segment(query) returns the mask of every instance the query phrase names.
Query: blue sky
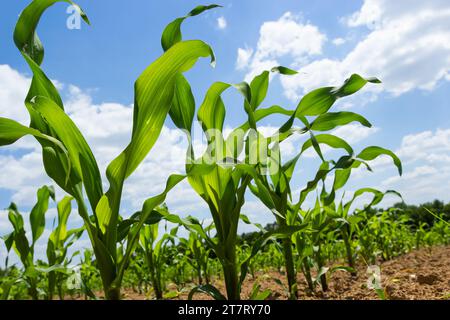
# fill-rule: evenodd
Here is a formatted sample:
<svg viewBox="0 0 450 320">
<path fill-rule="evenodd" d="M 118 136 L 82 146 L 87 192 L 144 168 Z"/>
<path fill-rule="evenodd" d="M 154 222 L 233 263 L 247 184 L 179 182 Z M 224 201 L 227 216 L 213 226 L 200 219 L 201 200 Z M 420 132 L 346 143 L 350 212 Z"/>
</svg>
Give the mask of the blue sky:
<svg viewBox="0 0 450 320">
<path fill-rule="evenodd" d="M 353 125 L 334 133 L 344 136 L 358 151 L 371 144 L 389 148 L 398 153 L 404 163 L 404 177 L 398 178 L 395 170 L 385 158 L 372 163 L 376 173 L 357 172 L 347 187 L 348 194 L 360 187 L 374 186 L 382 190 L 395 189 L 402 193 L 407 202 L 416 204 L 435 199 L 450 201 L 450 81 L 450 2 L 441 0 L 421 1 L 414 0 L 308 1 L 290 1 L 248 0 L 243 1 L 218 1 L 223 7 L 187 20 L 183 26 L 184 39 L 201 39 L 212 45 L 217 57 L 217 66 L 212 70 L 207 60 L 201 61 L 186 75 L 191 82 L 198 107 L 209 85 L 214 81 L 237 83 L 279 63 L 300 70 L 299 76 L 286 78 L 272 77 L 266 107 L 276 103 L 292 110 L 305 92 L 324 85 L 339 85 L 353 72 L 380 78 L 384 83 L 379 86 L 371 85 L 353 97 L 338 102 L 333 110 L 348 110 L 360 113 L 373 122 L 372 130 Z M 133 101 L 133 83 L 142 71 L 161 54 L 160 36 L 165 25 L 203 2 L 193 1 L 127 1 L 95 1 L 81 0 L 77 3 L 83 7 L 92 22 L 92 26 L 82 25 L 80 30 L 69 30 L 66 26 L 66 4 L 57 4 L 45 13 L 38 30 L 46 51 L 43 69 L 61 88 L 67 110 L 91 144 L 102 168 L 118 154 L 128 141 L 131 125 L 131 105 Z M 26 124 L 28 120 L 23 101 L 28 87 L 30 72 L 14 45 L 12 35 L 18 14 L 30 1 L 16 0 L 4 3 L 0 19 L 0 116 L 13 118 Z M 38 145 L 31 139 L 25 139 L 17 145 L 0 149 L 0 209 L 5 207 L 14 200 L 25 213 L 33 204 L 37 187 L 51 183 L 43 172 Z M 143 200 L 161 191 L 166 177 L 171 173 L 183 170 L 184 141 L 182 136 L 168 120 L 158 145 L 127 183 L 124 198 L 124 215 L 140 207 Z M 181 213 L 208 218 L 207 209 L 185 183 L 174 190 L 168 206 Z M 238 94 L 231 92 L 226 94 L 227 127 L 237 126 L 245 117 Z M 298 166 L 294 189 L 301 189 L 319 164 L 312 158 L 305 158 Z M 249 197 L 245 210 L 256 222 L 271 222 L 272 218 L 254 198 Z M 301 138 L 288 142 L 285 152 L 286 158 L 301 146 Z M 9 231 L 6 211 L 0 211 L 0 235 Z M 280 118 L 271 118 L 261 124 L 269 131 L 280 122 Z M 73 224 L 81 223 L 74 215 Z M 329 152 L 326 157 L 335 157 L 335 153 Z M 62 198 L 63 192 L 57 191 L 58 198 Z M 391 205 L 395 198 L 384 202 Z M 55 214 L 49 213 L 49 223 Z"/>
</svg>

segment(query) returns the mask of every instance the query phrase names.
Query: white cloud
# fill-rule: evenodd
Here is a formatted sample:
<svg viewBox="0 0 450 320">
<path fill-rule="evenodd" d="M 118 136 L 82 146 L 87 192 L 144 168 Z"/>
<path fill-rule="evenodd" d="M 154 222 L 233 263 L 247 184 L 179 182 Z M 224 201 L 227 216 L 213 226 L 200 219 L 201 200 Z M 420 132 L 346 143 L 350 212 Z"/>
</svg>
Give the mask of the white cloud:
<svg viewBox="0 0 450 320">
<path fill-rule="evenodd" d="M 391 185 L 393 184 L 401 181 L 407 183 L 415 180 L 418 178 L 429 177 L 429 176 L 437 173 L 438 172 L 436 168 L 426 165 L 424 166 L 415 167 L 413 171 L 407 173 L 401 177 L 399 176 L 394 176 L 387 179 L 383 181 L 382 185 Z"/>
<path fill-rule="evenodd" d="M 347 124 L 349 125 L 339 127 L 331 132 L 331 134 L 335 135 L 347 141 L 351 145 L 356 144 L 361 141 L 381 130 L 377 127 L 366 127 L 359 124 Z"/>
<path fill-rule="evenodd" d="M 308 60 L 312 56 L 321 54 L 323 45 L 326 40 L 326 36 L 315 26 L 309 23 L 303 23 L 300 17 L 290 12 L 286 12 L 282 17 L 275 21 L 268 21 L 263 24 L 260 29 L 259 39 L 254 54 L 252 50 L 238 48 L 237 68 L 247 70 L 246 81 L 255 75 L 260 72 L 278 65 L 281 58 L 290 57 L 297 63 Z"/>
<path fill-rule="evenodd" d="M 0 65 L 0 116 L 13 119 L 25 123 L 29 121 L 29 116 L 24 105 L 24 101 L 31 82 L 29 78 L 23 76 L 18 72 L 7 65 Z"/>
<path fill-rule="evenodd" d="M 339 46 L 345 44 L 346 40 L 343 38 L 340 37 L 333 39 L 332 42 L 334 45 Z"/>
<path fill-rule="evenodd" d="M 251 57 L 253 54 L 253 49 L 249 48 L 244 49 L 240 48 L 238 48 L 238 55 L 236 64 L 236 68 L 239 70 L 241 70 L 247 68 L 250 61 Z"/>
<path fill-rule="evenodd" d="M 3 236 L 9 232 L 11 232 L 11 225 L 8 219 L 8 211 L 4 210 L 0 210 L 0 236 Z M 0 244 L 0 248 L 2 245 L 3 244 Z"/>
<path fill-rule="evenodd" d="M 365 25 L 369 26 L 369 33 L 341 60 L 327 58 L 303 64 L 301 67 L 303 74 L 290 77 L 281 78 L 285 93 L 288 98 L 295 100 L 305 92 L 317 87 L 325 85 L 337 85 L 353 73 L 358 73 L 364 76 L 377 76 L 384 82 L 381 86 L 373 86 L 374 90 L 384 90 L 394 95 L 400 95 L 415 89 L 428 90 L 433 90 L 441 80 L 449 78 L 450 64 L 450 5 L 449 1 L 435 0 L 430 1 L 402 0 L 397 1 L 383 0 L 365 0 L 361 9 L 345 20 L 349 27 L 355 27 Z"/>
<path fill-rule="evenodd" d="M 227 28 L 227 19 L 226 21 L 225 17 L 222 16 L 217 19 L 217 24 L 218 28 L 222 30 Z"/>
</svg>

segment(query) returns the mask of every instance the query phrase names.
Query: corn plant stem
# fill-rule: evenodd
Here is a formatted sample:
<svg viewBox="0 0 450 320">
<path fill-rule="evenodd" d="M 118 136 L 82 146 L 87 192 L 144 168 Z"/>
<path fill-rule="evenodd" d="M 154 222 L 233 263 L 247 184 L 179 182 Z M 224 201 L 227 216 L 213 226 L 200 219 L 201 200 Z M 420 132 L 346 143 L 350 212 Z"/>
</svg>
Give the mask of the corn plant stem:
<svg viewBox="0 0 450 320">
<path fill-rule="evenodd" d="M 48 295 L 47 299 L 49 300 L 53 300 L 54 292 L 55 287 L 57 278 L 56 276 L 56 272 L 55 271 L 51 271 L 48 275 Z"/>
<path fill-rule="evenodd" d="M 317 253 L 316 254 L 316 260 L 318 265 L 318 269 L 321 270 L 323 266 L 324 268 L 324 263 L 320 244 L 319 244 Z M 326 273 L 325 273 L 320 276 L 320 280 L 323 292 L 328 291 L 328 286 L 326 277 Z"/>
<path fill-rule="evenodd" d="M 356 276 L 357 275 L 355 267 L 355 264 L 351 248 L 350 240 L 350 236 L 348 230 L 347 231 L 348 226 L 344 226 L 344 231 L 343 229 L 342 235 L 344 242 L 346 250 L 347 260 L 349 267 L 352 268 L 351 274 L 352 276 Z"/>
<path fill-rule="evenodd" d="M 159 300 L 163 298 L 162 291 L 160 284 L 159 278 L 157 274 L 156 268 L 154 264 L 153 257 L 153 252 L 151 251 L 146 253 L 146 255 L 148 267 L 149 267 L 151 280 L 153 288 L 154 289 L 156 298 Z"/>
<path fill-rule="evenodd" d="M 108 300 L 120 300 L 120 282 L 118 286 L 112 285 L 116 275 L 107 274 L 107 272 L 100 267 L 99 270 L 102 281 L 105 297 Z M 94 242 L 94 236 L 91 223 L 89 220 L 89 215 L 84 201 L 83 200 L 83 196 L 81 188 L 75 188 L 74 197 L 77 203 L 78 207 L 79 215 L 83 218 L 85 225 L 87 231 L 92 244 L 96 243 Z M 98 253 L 95 244 L 93 247 L 96 257 Z"/>
<path fill-rule="evenodd" d="M 285 238 L 282 240 L 282 244 L 285 266 L 287 279 L 288 283 L 289 297 L 290 300 L 297 300 L 298 298 L 297 282 L 296 273 L 293 256 L 292 246 L 292 242 L 291 238 Z M 277 216 L 277 223 L 281 226 L 287 226 L 286 220 L 281 218 Z M 286 212 L 284 210 L 280 212 Z M 286 216 L 286 214 L 283 215 Z"/>
<path fill-rule="evenodd" d="M 203 283 L 202 273 L 201 266 L 199 263 L 197 269 L 198 279 L 199 285 L 202 285 Z"/>
<path fill-rule="evenodd" d="M 297 282 L 292 249 L 292 242 L 290 238 L 285 238 L 282 240 L 283 248 L 283 252 L 285 260 L 285 265 L 288 283 L 289 293 L 289 300 L 298 300 Z"/>
<path fill-rule="evenodd" d="M 223 246 L 224 258 L 221 262 L 224 275 L 224 279 L 227 293 L 228 300 L 240 300 L 240 292 L 239 275 L 237 270 L 236 241 L 236 237 L 230 241 L 222 241 L 227 244 Z"/>
<path fill-rule="evenodd" d="M 314 287 L 312 279 L 310 266 L 308 261 L 306 260 L 308 259 L 304 259 L 302 263 L 303 264 L 304 274 L 309 288 L 311 292 L 314 292 Z"/>
<path fill-rule="evenodd" d="M 251 176 L 247 175 L 241 179 L 241 184 L 237 192 L 237 203 L 231 216 L 235 218 L 235 222 L 231 230 L 229 230 L 225 233 L 218 235 L 224 240 L 220 241 L 223 243 L 224 258 L 221 262 L 223 270 L 228 300 L 240 300 L 240 296 L 241 286 L 239 274 L 237 269 L 238 263 L 236 254 L 237 244 L 237 231 L 240 211 L 245 202 L 244 197 L 245 191 L 251 180 Z M 235 235 L 228 239 L 224 239 L 226 234 Z"/>
<path fill-rule="evenodd" d="M 31 295 L 32 300 L 36 300 L 40 299 L 38 297 L 37 285 L 36 281 L 37 282 L 35 278 L 29 278 L 29 282 L 28 280 L 30 286 L 28 290 L 30 297 Z"/>
<path fill-rule="evenodd" d="M 236 254 L 236 249 L 235 245 L 230 247 L 226 248 L 225 253 L 227 261 L 222 264 L 224 274 L 224 278 L 226 287 L 227 295 L 228 300 L 240 300 L 239 283 L 239 278 L 236 266 L 237 265 Z"/>
<path fill-rule="evenodd" d="M 62 281 L 57 282 L 59 283 L 57 287 L 58 295 L 60 300 L 64 300 L 63 290 L 62 285 Z"/>
</svg>

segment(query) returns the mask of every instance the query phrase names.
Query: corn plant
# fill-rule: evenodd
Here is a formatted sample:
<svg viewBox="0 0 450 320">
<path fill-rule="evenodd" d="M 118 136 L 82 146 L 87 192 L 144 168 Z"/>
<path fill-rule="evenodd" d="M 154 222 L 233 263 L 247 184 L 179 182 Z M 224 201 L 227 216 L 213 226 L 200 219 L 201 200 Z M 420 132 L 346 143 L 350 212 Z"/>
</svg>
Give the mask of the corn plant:
<svg viewBox="0 0 450 320">
<path fill-rule="evenodd" d="M 141 230 L 139 245 L 144 254 L 152 285 L 157 300 L 158 299 L 162 299 L 164 290 L 165 288 L 163 276 L 163 270 L 165 265 L 168 261 L 166 260 L 167 256 L 165 251 L 170 241 L 173 245 L 178 229 L 178 227 L 173 228 L 169 233 L 165 233 L 162 237 L 158 239 L 158 232 L 159 224 L 152 224 L 150 225 L 145 225 Z"/>
<path fill-rule="evenodd" d="M 208 268 L 208 264 L 210 259 L 210 253 L 211 249 L 205 244 L 203 239 L 198 233 L 194 232 L 190 232 L 187 239 L 183 238 L 179 238 L 179 241 L 182 248 L 184 248 L 184 252 L 188 262 L 196 271 L 199 285 L 205 284 L 210 284 L 210 277 Z M 214 226 L 210 225 L 205 231 L 209 231 Z"/>
<path fill-rule="evenodd" d="M 251 165 L 243 163 L 237 165 L 236 161 L 240 150 L 233 150 L 232 146 L 238 145 L 242 147 L 243 134 L 234 132 L 229 136 L 228 141 L 222 135 L 223 125 L 225 114 L 225 108 L 221 97 L 221 93 L 232 86 L 218 81 L 210 87 L 203 102 L 198 111 L 198 118 L 201 123 L 208 141 L 208 147 L 202 157 L 193 161 L 188 161 L 187 166 L 188 170 L 194 170 L 205 164 L 209 164 L 211 169 L 198 175 L 193 174 L 188 177 L 189 182 L 194 190 L 202 197 L 209 207 L 214 223 L 215 229 L 217 233 L 215 239 L 211 239 L 203 230 L 201 234 L 219 259 L 223 267 L 224 277 L 228 300 L 239 300 L 242 282 L 244 281 L 248 268 L 248 261 L 257 253 L 257 249 L 252 250 L 252 254 L 243 261 L 238 261 L 236 253 L 238 224 L 241 218 L 241 209 L 245 202 L 244 196 L 249 183 L 257 173 Z M 251 87 L 245 84 L 234 85 L 244 96 L 244 105 L 249 118 L 248 122 L 249 126 L 255 126 L 255 116 L 250 106 L 255 103 L 250 97 Z M 208 292 L 216 297 L 225 298 L 222 295 L 208 287 Z M 194 159 L 193 150 L 188 156 L 190 160 Z M 232 161 L 225 164 L 227 159 Z M 255 99 L 260 99 L 255 95 Z"/>
<path fill-rule="evenodd" d="M 393 194 L 401 198 L 401 195 L 397 192 L 390 190 L 384 192 L 371 188 L 362 188 L 355 191 L 352 199 L 344 204 L 342 201 L 337 205 L 333 203 L 324 206 L 328 213 L 333 219 L 335 223 L 335 227 L 339 232 L 340 236 L 344 242 L 347 262 L 353 276 L 356 276 L 355 259 L 356 254 L 354 249 L 357 243 L 354 239 L 357 231 L 358 223 L 362 220 L 361 213 L 366 210 L 367 210 L 380 203 L 386 195 Z M 368 193 L 373 195 L 372 200 L 367 204 L 363 210 L 358 210 L 356 214 L 350 215 L 349 213 L 351 207 L 357 198 Z"/>
<path fill-rule="evenodd" d="M 317 89 L 305 95 L 300 101 L 294 112 L 290 117 L 278 130 L 274 136 L 281 142 L 293 134 L 309 134 L 310 138 L 304 143 L 300 151 L 295 157 L 284 163 L 278 150 L 278 143 L 271 147 L 268 165 L 263 163 L 257 167 L 259 184 L 265 186 L 264 190 L 259 190 L 258 186 L 250 184 L 250 190 L 273 212 L 278 225 L 283 226 L 293 225 L 288 216 L 295 218 L 298 214 L 298 210 L 308 194 L 316 188 L 319 181 L 324 180 L 331 171 L 339 170 L 340 176 L 337 175 L 338 182 L 333 185 L 333 193 L 329 196 L 334 198 L 334 192 L 343 186 L 348 179 L 351 169 L 359 166 L 367 160 L 371 160 L 383 154 L 391 156 L 401 171 L 399 160 L 391 151 L 377 147 L 368 147 L 356 156 L 349 144 L 340 138 L 330 134 L 315 135 L 314 131 L 328 131 L 355 121 L 367 127 L 372 125 L 363 117 L 355 113 L 347 112 L 328 112 L 337 99 L 354 94 L 368 83 L 379 83 L 379 79 L 371 78 L 365 79 L 358 75 L 354 74 L 339 87 L 328 87 Z M 292 196 L 290 183 L 297 163 L 303 153 L 313 147 L 323 162 L 314 179 L 301 191 L 300 198 L 297 203 L 292 203 Z M 286 271 L 291 300 L 297 298 L 297 286 L 295 266 L 292 250 L 292 239 L 286 236 L 283 240 L 283 250 L 285 257 Z M 336 162 L 325 161 L 319 144 L 325 144 L 332 148 L 347 150 L 348 155 L 342 157 Z M 268 72 L 266 71 L 254 79 L 252 83 L 259 83 L 266 79 Z M 303 128 L 293 128 L 295 119 L 300 119 L 304 126 Z M 267 145 L 272 141 L 274 137 L 269 137 Z M 312 122 L 306 117 L 315 117 Z M 271 169 L 267 171 L 267 165 Z M 265 93 L 259 95 L 264 97 Z M 265 190 L 269 191 L 268 195 Z"/>
<path fill-rule="evenodd" d="M 37 202 L 32 209 L 29 216 L 29 222 L 32 234 L 31 239 L 27 239 L 23 216 L 18 210 L 17 206 L 13 203 L 8 207 L 8 217 L 15 231 L 4 237 L 5 244 L 9 253 L 12 247 L 19 257 L 24 267 L 24 279 L 28 286 L 28 291 L 30 296 L 33 300 L 37 300 L 39 298 L 38 287 L 37 288 L 39 272 L 35 269 L 34 252 L 34 248 L 37 241 L 43 234 L 45 227 L 45 214 L 48 209 L 49 198 L 55 199 L 54 191 L 52 187 L 44 186 L 37 191 Z"/>
<path fill-rule="evenodd" d="M 31 239 L 27 238 L 23 217 L 14 203 L 10 204 L 8 217 L 15 231 L 4 237 L 8 253 L 12 247 L 19 257 L 24 267 L 24 279 L 28 285 L 29 295 L 36 301 L 39 297 L 38 283 L 39 277 L 42 273 L 48 273 L 47 299 L 53 299 L 55 288 L 58 282 L 60 297 L 62 296 L 62 282 L 57 280 L 63 279 L 69 262 L 66 258 L 68 249 L 81 235 L 83 231 L 82 228 L 67 230 L 67 221 L 71 211 L 71 198 L 66 197 L 58 203 L 58 224 L 53 230 L 49 238 L 46 251 L 48 260 L 47 267 L 36 267 L 36 263 L 34 257 L 36 243 L 43 234 L 45 227 L 45 215 L 48 209 L 49 199 L 55 199 L 53 187 L 44 186 L 37 191 L 37 202 L 30 212 L 29 219 L 32 234 Z"/>
<path fill-rule="evenodd" d="M 87 16 L 81 8 L 69 0 L 36 0 L 31 2 L 21 14 L 17 23 L 14 34 L 15 43 L 33 73 L 32 83 L 25 102 L 31 121 L 28 127 L 6 118 L 0 118 L 0 145 L 9 145 L 26 135 L 33 135 L 42 146 L 43 163 L 46 173 L 65 191 L 75 199 L 95 254 L 105 293 L 107 299 L 119 299 L 121 284 L 126 267 L 139 239 L 139 231 L 153 208 L 163 202 L 169 190 L 185 177 L 177 174 L 169 177 L 166 188 L 162 193 L 146 202 L 146 210 L 138 220 L 121 221 L 120 208 L 124 182 L 145 158 L 157 140 L 166 118 L 169 113 L 175 123 L 185 122 L 186 107 L 176 92 L 180 81 L 185 81 L 181 74 L 191 68 L 199 58 L 210 56 L 214 60 L 211 48 L 200 40 L 181 41 L 180 25 L 182 20 L 176 20 L 167 26 L 163 34 L 163 46 L 171 46 L 142 73 L 135 83 L 135 100 L 133 114 L 133 125 L 131 141 L 119 156 L 111 162 L 106 171 L 109 187 L 108 191 L 104 192 L 99 168 L 91 149 L 79 129 L 64 111 L 63 102 L 57 90 L 41 68 L 44 56 L 43 46 L 36 32 L 37 25 L 42 15 L 47 8 L 58 2 L 66 2 L 75 6 L 85 22 L 89 23 Z M 119 253 L 117 249 L 119 223 L 124 223 L 129 229 L 125 250 Z M 189 15 L 196 15 L 215 6 L 198 6 Z"/>
<path fill-rule="evenodd" d="M 81 290 L 84 295 L 86 300 L 91 299 L 96 299 L 96 295 L 94 294 L 93 289 L 98 289 L 101 285 L 101 280 L 100 280 L 98 268 L 94 259 L 93 260 L 94 253 L 90 249 L 85 249 L 81 258 L 80 266 L 81 282 Z"/>
<path fill-rule="evenodd" d="M 67 259 L 68 249 L 79 239 L 84 231 L 84 227 L 68 230 L 67 229 L 67 222 L 72 211 L 71 202 L 73 199 L 70 197 L 64 197 L 57 205 L 57 224 L 50 235 L 48 240 L 46 252 L 49 266 L 48 277 L 48 298 L 52 300 L 56 287 L 58 290 L 59 299 L 64 299 L 62 284 L 63 284 L 63 280 L 67 278 L 64 272 L 60 272 L 57 270 L 52 270 L 56 267 L 60 268 L 64 271 L 73 259 Z"/>
</svg>

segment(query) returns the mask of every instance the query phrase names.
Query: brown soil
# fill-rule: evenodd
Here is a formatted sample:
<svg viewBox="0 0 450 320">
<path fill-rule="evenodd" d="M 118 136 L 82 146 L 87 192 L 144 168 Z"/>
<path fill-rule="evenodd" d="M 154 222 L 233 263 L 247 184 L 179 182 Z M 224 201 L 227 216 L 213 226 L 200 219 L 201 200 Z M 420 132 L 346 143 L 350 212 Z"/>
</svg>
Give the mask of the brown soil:
<svg viewBox="0 0 450 320">
<path fill-rule="evenodd" d="M 379 263 L 382 287 L 387 299 L 402 299 L 415 300 L 419 299 L 432 300 L 450 299 L 450 246 L 428 248 L 414 251 L 389 261 Z M 304 300 L 330 299 L 335 300 L 372 300 L 380 299 L 374 289 L 368 289 L 367 284 L 367 265 L 359 265 L 358 270 L 358 276 L 353 277 L 346 271 L 335 271 L 328 280 L 330 289 L 326 292 L 322 292 L 319 285 L 316 288 L 315 293 L 307 294 L 307 284 L 302 274 L 298 274 L 299 299 Z M 259 273 L 254 279 L 249 275 L 244 283 L 241 297 L 247 300 L 256 281 L 261 286 L 261 290 L 269 289 L 272 293 L 268 299 L 287 299 L 285 275 L 279 272 Z M 130 290 L 123 290 L 124 299 L 139 300 L 152 298 L 151 295 L 138 294 Z M 187 299 L 191 285 L 182 290 L 176 299 Z M 223 281 L 218 280 L 213 283 L 221 292 L 225 292 Z M 207 295 L 198 293 L 193 298 L 200 300 L 212 299 Z M 169 290 L 176 291 L 175 285 L 169 285 Z"/>
</svg>

